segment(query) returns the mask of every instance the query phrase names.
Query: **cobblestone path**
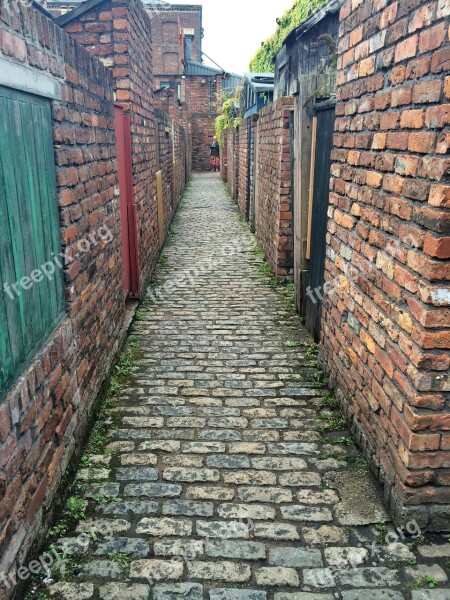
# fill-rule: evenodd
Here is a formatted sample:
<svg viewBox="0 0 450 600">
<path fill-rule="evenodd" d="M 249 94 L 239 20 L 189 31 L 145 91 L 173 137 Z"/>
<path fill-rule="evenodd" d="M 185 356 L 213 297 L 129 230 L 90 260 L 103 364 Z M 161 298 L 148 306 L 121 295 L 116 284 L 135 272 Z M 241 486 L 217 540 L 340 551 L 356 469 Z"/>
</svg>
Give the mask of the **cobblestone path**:
<svg viewBox="0 0 450 600">
<path fill-rule="evenodd" d="M 82 463 L 68 512 L 72 530 L 53 528 L 52 539 L 73 550 L 63 569 L 53 569 L 55 582 L 43 593 L 55 598 L 83 600 L 329 600 L 336 598 L 355 600 L 450 599 L 446 572 L 450 558 L 447 536 L 424 541 L 415 522 L 403 524 L 413 536 L 406 539 L 390 525 L 375 525 L 388 520 L 374 486 L 320 379 L 313 345 L 296 318 L 289 313 L 288 288 L 275 289 L 269 283 L 265 263 L 252 245 L 252 238 L 220 180 L 211 174 L 194 176 L 165 249 L 153 295 L 139 312 L 133 335 L 140 352 L 134 359 L 132 379 L 120 390 L 107 422 L 108 438 L 103 448 L 98 426 Z"/>
</svg>

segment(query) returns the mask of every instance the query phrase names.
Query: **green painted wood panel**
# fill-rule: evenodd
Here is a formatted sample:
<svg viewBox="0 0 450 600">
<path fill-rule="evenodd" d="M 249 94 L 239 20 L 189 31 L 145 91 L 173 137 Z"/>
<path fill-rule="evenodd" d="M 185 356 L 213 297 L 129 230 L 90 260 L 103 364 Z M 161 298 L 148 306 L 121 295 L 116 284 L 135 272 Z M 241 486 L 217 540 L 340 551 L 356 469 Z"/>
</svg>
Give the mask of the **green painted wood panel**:
<svg viewBox="0 0 450 600">
<path fill-rule="evenodd" d="M 55 265 L 55 271 L 49 278 L 35 273 L 47 262 L 54 262 L 54 256 L 61 253 L 59 217 L 56 196 L 56 182 L 52 133 L 51 106 L 48 100 L 0 86 L 0 224 L 2 228 L 0 239 L 0 397 L 6 392 L 54 329 L 64 310 L 63 272 Z M 27 289 L 16 283 L 25 277 L 30 277 L 34 273 L 37 281 L 26 282 Z"/>
</svg>

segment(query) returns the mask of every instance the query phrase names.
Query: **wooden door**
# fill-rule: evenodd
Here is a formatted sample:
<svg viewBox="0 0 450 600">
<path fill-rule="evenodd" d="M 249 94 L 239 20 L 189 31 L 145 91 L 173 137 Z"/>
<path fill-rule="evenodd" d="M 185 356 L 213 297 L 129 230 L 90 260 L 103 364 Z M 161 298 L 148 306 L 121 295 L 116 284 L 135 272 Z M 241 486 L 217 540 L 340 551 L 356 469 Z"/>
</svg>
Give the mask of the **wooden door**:
<svg viewBox="0 0 450 600">
<path fill-rule="evenodd" d="M 64 295 L 59 216 L 57 202 L 55 166 L 52 127 L 51 102 L 46 99 L 7 88 L 0 87 L 0 222 L 2 230 L 0 236 L 0 397 L 4 394 L 55 327 L 64 311 L 65 302 Z"/>
<path fill-rule="evenodd" d="M 133 198 L 132 165 L 131 126 L 130 117 L 124 113 L 123 108 L 115 105 L 115 121 L 117 152 L 118 174 L 120 194 L 120 201 L 122 248 L 124 272 L 124 285 L 126 296 L 138 296 L 140 291 L 139 286 L 139 262 L 137 232 L 137 220 L 136 209 Z"/>
<path fill-rule="evenodd" d="M 308 265 L 308 286 L 305 301 L 305 315 L 306 327 L 314 337 L 315 341 L 319 341 L 321 328 L 321 314 L 325 280 L 324 275 L 326 246 L 327 216 L 329 201 L 329 190 L 331 159 L 335 117 L 335 107 L 327 105 L 322 109 L 317 109 L 316 116 L 317 120 L 315 154 L 311 218 L 310 237 L 310 249 Z"/>
</svg>

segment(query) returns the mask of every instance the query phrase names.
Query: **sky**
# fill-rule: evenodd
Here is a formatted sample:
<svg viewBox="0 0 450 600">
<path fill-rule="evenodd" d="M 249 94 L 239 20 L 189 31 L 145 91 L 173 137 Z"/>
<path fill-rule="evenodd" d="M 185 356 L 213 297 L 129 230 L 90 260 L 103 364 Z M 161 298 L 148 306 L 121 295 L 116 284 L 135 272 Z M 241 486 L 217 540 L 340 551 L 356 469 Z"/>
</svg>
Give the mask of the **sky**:
<svg viewBox="0 0 450 600">
<path fill-rule="evenodd" d="M 276 18 L 282 15 L 286 9 L 293 5 L 293 0 L 192 0 L 191 4 L 203 4 L 203 25 L 205 32 L 205 36 L 203 40 L 203 51 L 207 54 L 226 71 L 242 75 L 249 70 L 249 63 L 263 41 L 275 32 L 277 26 Z M 190 4 L 184 0 L 177 0 L 177 4 Z M 205 63 L 210 64 L 205 56 Z"/>
</svg>

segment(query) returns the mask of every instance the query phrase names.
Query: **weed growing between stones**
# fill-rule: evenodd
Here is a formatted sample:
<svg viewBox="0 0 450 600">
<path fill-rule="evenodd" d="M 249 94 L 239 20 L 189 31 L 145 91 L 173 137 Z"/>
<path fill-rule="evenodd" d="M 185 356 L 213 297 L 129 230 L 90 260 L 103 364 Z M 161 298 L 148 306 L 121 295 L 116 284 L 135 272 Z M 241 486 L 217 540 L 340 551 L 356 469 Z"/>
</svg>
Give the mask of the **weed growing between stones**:
<svg viewBox="0 0 450 600">
<path fill-rule="evenodd" d="M 121 552 L 111 552 L 109 553 L 108 554 L 108 558 L 113 562 L 115 562 L 120 565 L 127 568 L 131 560 L 130 556 L 128 554 Z"/>
<path fill-rule="evenodd" d="M 439 586 L 439 582 L 437 580 L 430 576 L 425 576 L 424 578 L 420 578 L 416 580 L 415 579 L 414 586 L 416 589 L 426 588 L 433 589 Z"/>
</svg>

